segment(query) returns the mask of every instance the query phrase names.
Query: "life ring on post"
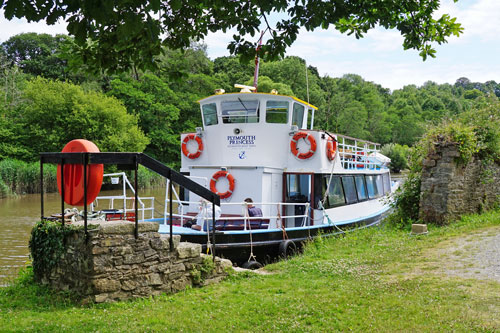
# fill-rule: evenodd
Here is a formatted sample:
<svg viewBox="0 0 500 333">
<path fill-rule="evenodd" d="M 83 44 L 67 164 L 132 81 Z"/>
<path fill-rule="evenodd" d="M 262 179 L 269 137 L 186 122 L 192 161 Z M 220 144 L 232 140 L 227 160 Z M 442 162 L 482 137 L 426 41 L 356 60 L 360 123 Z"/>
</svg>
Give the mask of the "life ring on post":
<svg viewBox="0 0 500 333">
<path fill-rule="evenodd" d="M 220 170 L 222 171 L 217 171 L 212 177 L 210 183 L 210 190 L 221 197 L 223 199 L 225 199 L 231 196 L 234 190 L 235 186 L 235 180 L 234 178 L 229 172 Z M 220 178 L 223 177 L 227 178 L 227 179 L 229 183 L 229 189 L 225 192 L 220 193 L 217 189 L 216 184 L 219 178 Z"/>
<path fill-rule="evenodd" d="M 316 141 L 312 135 L 306 132 L 301 131 L 303 132 L 297 132 L 293 137 L 290 143 L 291 151 L 293 155 L 300 159 L 307 159 L 313 156 L 316 150 L 317 146 Z M 308 151 L 304 153 L 300 153 L 298 149 L 297 148 L 297 144 L 300 139 L 308 140 L 309 142 L 310 147 Z"/>
<path fill-rule="evenodd" d="M 203 150 L 203 143 L 201 137 L 200 137 L 195 134 L 191 133 L 187 135 L 186 136 L 182 142 L 182 151 L 185 156 L 191 159 L 195 159 L 199 157 L 201 154 Z M 187 148 L 187 143 L 192 140 L 196 141 L 198 145 L 198 150 L 194 153 L 190 153 L 190 152 Z"/>
<path fill-rule="evenodd" d="M 327 157 L 329 161 L 333 161 L 335 158 L 337 150 L 337 142 L 330 137 L 331 138 L 328 138 L 326 145 L 326 151 Z"/>
</svg>

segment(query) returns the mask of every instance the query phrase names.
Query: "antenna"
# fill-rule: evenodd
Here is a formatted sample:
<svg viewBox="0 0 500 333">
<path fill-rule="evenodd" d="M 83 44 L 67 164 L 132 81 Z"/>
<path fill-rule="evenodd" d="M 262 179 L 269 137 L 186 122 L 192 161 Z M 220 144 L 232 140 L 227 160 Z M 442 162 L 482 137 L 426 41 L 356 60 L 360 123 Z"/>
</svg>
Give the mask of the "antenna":
<svg viewBox="0 0 500 333">
<path fill-rule="evenodd" d="M 259 49 L 260 50 L 262 43 L 263 36 L 265 32 L 265 30 L 261 32 L 261 34 L 260 39 L 259 39 L 257 48 L 256 49 L 255 65 L 254 80 L 253 85 L 255 89 L 255 92 L 257 92 L 258 80 L 259 70 L 260 58 L 258 54 Z"/>
<path fill-rule="evenodd" d="M 309 94 L 308 77 L 308 73 L 306 60 L 304 60 L 305 62 L 305 69 L 306 79 L 306 83 L 307 99 L 308 104 L 309 102 Z"/>
</svg>

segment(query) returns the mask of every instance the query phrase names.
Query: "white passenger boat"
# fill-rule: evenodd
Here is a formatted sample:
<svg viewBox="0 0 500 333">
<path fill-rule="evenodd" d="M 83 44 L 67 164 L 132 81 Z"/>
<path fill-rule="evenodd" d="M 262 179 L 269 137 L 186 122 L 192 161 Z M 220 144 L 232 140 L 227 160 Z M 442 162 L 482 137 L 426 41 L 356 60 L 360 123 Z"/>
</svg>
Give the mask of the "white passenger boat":
<svg viewBox="0 0 500 333">
<path fill-rule="evenodd" d="M 384 200 L 398 185 L 391 180 L 386 158 L 378 153 L 379 144 L 313 129 L 316 107 L 297 98 L 276 93 L 254 93 L 252 87 L 236 85 L 241 91 L 237 93 L 226 93 L 219 91 L 214 95 L 200 100 L 203 125 L 193 133 L 181 134 L 181 173 L 219 195 L 221 199 L 220 212 L 216 210 L 215 229 L 216 243 L 215 252 L 240 264 L 252 265 L 278 255 L 287 255 L 305 241 L 320 234 L 324 235 L 340 233 L 352 228 L 377 224 L 387 213 L 390 208 L 388 199 Z M 173 233 L 180 235 L 182 240 L 203 244 L 204 249 L 211 248 L 211 240 L 213 235 L 212 208 L 195 194 L 183 190 L 174 193 Z M 159 220 L 161 233 L 170 232 L 167 198 L 164 218 Z M 246 198 L 251 198 L 255 207 L 260 208 L 263 216 L 251 216 Z M 201 224 L 199 231 L 189 226 L 195 223 Z"/>
</svg>

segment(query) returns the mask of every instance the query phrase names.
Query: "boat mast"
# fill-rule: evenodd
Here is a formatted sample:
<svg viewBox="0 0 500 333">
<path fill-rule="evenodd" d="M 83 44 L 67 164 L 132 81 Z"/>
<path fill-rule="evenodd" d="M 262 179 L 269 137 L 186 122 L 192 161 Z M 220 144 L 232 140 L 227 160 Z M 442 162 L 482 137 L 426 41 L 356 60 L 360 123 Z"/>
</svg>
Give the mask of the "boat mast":
<svg viewBox="0 0 500 333">
<path fill-rule="evenodd" d="M 263 36 L 265 32 L 266 31 L 262 31 L 261 34 L 260 38 L 258 42 L 258 45 L 256 49 L 255 65 L 254 80 L 253 85 L 255 89 L 255 92 L 257 92 L 258 81 L 259 69 L 260 58 L 258 52 L 261 48 Z"/>
</svg>

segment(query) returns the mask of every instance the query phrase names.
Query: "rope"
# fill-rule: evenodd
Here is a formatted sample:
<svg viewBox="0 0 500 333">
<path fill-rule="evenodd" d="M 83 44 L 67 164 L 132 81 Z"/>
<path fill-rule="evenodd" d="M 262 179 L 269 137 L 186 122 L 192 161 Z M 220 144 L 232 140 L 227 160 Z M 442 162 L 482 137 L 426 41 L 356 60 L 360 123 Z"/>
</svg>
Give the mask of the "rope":
<svg viewBox="0 0 500 333">
<path fill-rule="evenodd" d="M 280 222 L 281 227 L 283 236 L 283 240 L 288 239 L 288 236 L 286 232 L 282 217 L 281 216 L 280 210 L 280 206 L 278 203 L 277 210 L 277 218 Z"/>
<path fill-rule="evenodd" d="M 250 245 L 250 255 L 248 259 L 248 263 L 252 258 L 255 261 L 257 261 L 255 255 L 254 257 L 253 248 L 253 242 L 251 226 L 251 222 L 250 220 L 248 224 L 249 226 Z M 244 222 L 246 226 L 247 220 L 248 216 L 249 218 L 248 211 L 248 203 L 246 202 L 244 202 L 244 207 L 245 211 L 244 216 Z"/>
</svg>

